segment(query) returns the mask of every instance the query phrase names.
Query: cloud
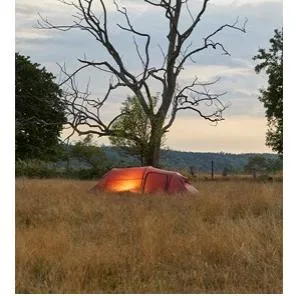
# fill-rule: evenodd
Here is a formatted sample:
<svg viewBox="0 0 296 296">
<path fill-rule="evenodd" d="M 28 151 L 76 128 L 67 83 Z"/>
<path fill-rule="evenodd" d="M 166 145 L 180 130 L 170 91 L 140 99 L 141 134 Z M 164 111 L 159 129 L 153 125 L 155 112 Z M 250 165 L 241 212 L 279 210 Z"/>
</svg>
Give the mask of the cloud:
<svg viewBox="0 0 296 296">
<path fill-rule="evenodd" d="M 208 50 L 194 57 L 199 65 L 227 65 L 231 67 L 241 67 L 250 63 L 251 58 L 260 46 L 266 46 L 274 28 L 281 25 L 282 17 L 280 13 L 274 13 L 274 11 L 280 12 L 281 2 L 271 2 L 259 1 L 257 5 L 253 4 L 243 5 L 244 1 L 236 1 L 239 5 L 227 6 L 224 2 L 224 6 L 218 6 L 219 1 L 215 1 L 209 7 L 193 35 L 193 45 L 199 46 L 203 41 L 203 37 L 210 33 L 225 22 L 233 22 L 239 15 L 242 22 L 245 16 L 249 19 L 246 34 L 229 30 L 219 34 L 215 40 L 221 41 L 233 56 L 227 57 L 221 55 L 221 50 Z M 57 47 L 62 48 L 52 52 L 52 57 L 63 48 L 72 47 L 67 56 L 73 55 L 73 59 L 86 53 L 91 56 L 98 56 L 98 47 L 93 37 L 86 32 L 76 31 L 63 33 L 52 30 L 40 30 L 32 28 L 38 20 L 37 11 L 41 11 L 43 15 L 56 24 L 70 24 L 72 20 L 71 16 L 72 12 L 67 5 L 63 5 L 55 0 L 37 1 L 17 3 L 16 10 L 21 16 L 16 18 L 16 43 L 19 50 L 33 50 L 32 43 L 36 45 L 35 55 L 46 48 Z M 162 56 L 158 44 L 165 49 L 167 45 L 166 35 L 168 31 L 168 26 L 165 18 L 153 6 L 129 0 L 120 2 L 128 7 L 134 27 L 143 32 L 150 31 L 152 35 L 151 48 L 151 59 L 153 63 L 161 64 Z M 127 64 L 140 67 L 140 62 L 137 58 L 131 35 L 116 28 L 117 21 L 124 25 L 124 18 L 117 16 L 111 8 L 114 7 L 112 1 L 107 1 L 109 13 L 109 24 L 112 28 L 110 37 L 122 53 Z M 192 11 L 197 11 L 200 6 L 200 2 L 191 1 Z M 139 12 L 145 12 L 138 18 Z M 187 23 L 191 20 L 187 17 Z"/>
<path fill-rule="evenodd" d="M 274 3 L 272 2 L 278 3 L 282 1 L 280 0 L 214 0 L 213 3 L 213 4 L 223 6 L 233 6 L 237 7 L 242 6 L 247 4 L 249 5 L 253 5 L 257 6 L 263 4 L 270 3 Z"/>
<path fill-rule="evenodd" d="M 231 67 L 228 65 L 215 65 L 209 64 L 207 65 L 191 65 L 186 67 L 186 71 L 183 72 L 180 76 L 181 79 L 188 80 L 194 78 L 196 75 L 202 81 L 207 81 L 214 80 L 219 77 L 223 76 L 224 77 L 229 77 L 238 75 L 246 77 L 252 75 L 253 75 L 253 73 L 252 69 L 240 67 Z"/>
</svg>

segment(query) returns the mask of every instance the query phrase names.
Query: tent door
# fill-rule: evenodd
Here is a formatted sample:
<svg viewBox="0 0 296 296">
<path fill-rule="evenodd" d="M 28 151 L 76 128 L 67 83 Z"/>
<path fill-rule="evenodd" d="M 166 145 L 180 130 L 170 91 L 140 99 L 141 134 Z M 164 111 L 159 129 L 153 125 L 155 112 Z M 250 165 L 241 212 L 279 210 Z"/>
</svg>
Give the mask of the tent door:
<svg viewBox="0 0 296 296">
<path fill-rule="evenodd" d="M 149 172 L 146 176 L 144 182 L 144 193 L 151 193 L 159 191 L 165 191 L 167 187 L 168 181 L 168 176 L 164 174 L 160 173 Z"/>
</svg>

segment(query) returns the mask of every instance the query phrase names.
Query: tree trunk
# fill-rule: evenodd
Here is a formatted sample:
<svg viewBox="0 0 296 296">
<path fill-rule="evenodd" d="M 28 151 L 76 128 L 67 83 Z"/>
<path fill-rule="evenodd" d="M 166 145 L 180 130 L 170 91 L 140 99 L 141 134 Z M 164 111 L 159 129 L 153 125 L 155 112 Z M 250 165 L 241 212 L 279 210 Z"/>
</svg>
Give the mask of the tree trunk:
<svg viewBox="0 0 296 296">
<path fill-rule="evenodd" d="M 150 166 L 159 167 L 160 150 L 161 146 L 161 141 L 163 133 L 161 132 L 162 124 L 159 120 L 152 126 L 151 130 L 151 134 L 150 139 L 145 155 L 145 165 Z"/>
<path fill-rule="evenodd" d="M 148 166 L 159 167 L 160 148 L 160 144 L 158 145 L 154 144 L 150 144 L 146 155 L 145 156 L 145 166 Z"/>
<path fill-rule="evenodd" d="M 140 155 L 140 160 L 141 166 L 144 166 L 145 164 L 145 162 L 143 154 Z"/>
</svg>

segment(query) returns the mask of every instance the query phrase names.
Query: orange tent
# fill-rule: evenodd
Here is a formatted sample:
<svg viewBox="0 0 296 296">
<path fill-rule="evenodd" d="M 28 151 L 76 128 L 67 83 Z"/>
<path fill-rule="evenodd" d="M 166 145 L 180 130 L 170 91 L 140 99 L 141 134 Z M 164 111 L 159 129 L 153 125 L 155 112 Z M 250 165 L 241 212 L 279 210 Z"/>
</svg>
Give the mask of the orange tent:
<svg viewBox="0 0 296 296">
<path fill-rule="evenodd" d="M 125 192 L 144 193 L 165 192 L 169 193 L 184 192 L 196 193 L 198 192 L 188 181 L 184 176 L 176 172 L 158 169 L 150 166 L 148 167 L 114 168 L 104 175 L 92 189 L 93 190 L 97 190 L 109 192 Z"/>
</svg>

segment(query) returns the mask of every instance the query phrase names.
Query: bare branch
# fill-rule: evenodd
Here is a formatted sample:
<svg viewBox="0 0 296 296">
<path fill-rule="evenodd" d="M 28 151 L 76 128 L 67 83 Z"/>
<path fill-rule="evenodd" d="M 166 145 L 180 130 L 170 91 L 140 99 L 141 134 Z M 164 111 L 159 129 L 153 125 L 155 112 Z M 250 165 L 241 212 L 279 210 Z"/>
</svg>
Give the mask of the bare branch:
<svg viewBox="0 0 296 296">
<path fill-rule="evenodd" d="M 161 68 L 165 68 L 165 64 L 167 63 L 167 56 L 164 51 L 160 44 L 158 43 L 157 45 L 160 50 L 161 53 L 163 58 L 163 62 L 161 66 Z"/>
<path fill-rule="evenodd" d="M 216 111 L 211 114 L 206 115 L 204 114 L 198 109 L 194 107 L 190 106 L 185 106 L 187 107 L 181 107 L 177 108 L 177 111 L 184 110 L 191 110 L 196 112 L 200 115 L 199 116 L 209 121 L 214 122 L 222 121 L 225 119 L 222 116 L 222 112 L 227 108 L 220 109 Z"/>
<path fill-rule="evenodd" d="M 180 47 L 184 42 L 188 37 L 189 37 L 196 26 L 199 22 L 206 9 L 207 5 L 207 3 L 210 1 L 208 0 L 204 0 L 203 3 L 202 8 L 196 17 L 194 18 L 191 13 L 188 7 L 187 8 L 190 13 L 192 20 L 193 20 L 191 25 L 184 33 L 180 35 L 180 41 L 179 39 Z"/>
<path fill-rule="evenodd" d="M 188 1 L 185 1 L 187 11 L 190 16 L 193 23 L 195 22 L 193 21 L 195 21 L 190 9 L 189 10 Z"/>
<path fill-rule="evenodd" d="M 142 69 L 135 74 L 123 58 L 118 48 L 112 40 L 110 31 L 108 13 L 106 2 L 102 0 L 60 0 L 60 2 L 77 10 L 70 25 L 54 25 L 46 18 L 39 15 L 38 25 L 40 29 L 55 29 L 61 31 L 76 29 L 89 33 L 108 54 L 108 60 L 90 60 L 86 58 L 78 59 L 80 66 L 72 74 L 68 74 L 65 68 L 59 65 L 61 71 L 65 78 L 61 85 L 64 89 L 64 98 L 69 126 L 76 132 L 82 135 L 93 133 L 99 136 L 109 136 L 118 134 L 114 127 L 116 122 L 128 114 L 121 112 L 108 122 L 103 122 L 100 113 L 115 89 L 122 87 L 128 88 L 139 101 L 151 124 L 150 136 L 148 145 L 150 149 L 154 145 L 153 157 L 157 157 L 157 145 L 160 145 L 162 133 L 166 132 L 173 123 L 178 112 L 182 110 L 190 110 L 195 112 L 204 119 L 215 123 L 223 120 L 223 111 L 229 106 L 222 102 L 221 98 L 225 93 L 212 93 L 207 89 L 217 81 L 201 82 L 196 77 L 192 83 L 181 87 L 178 86 L 178 79 L 181 71 L 185 69 L 186 62 L 190 61 L 194 63 L 194 57 L 203 50 L 212 49 L 219 49 L 224 55 L 230 55 L 229 51 L 217 37 L 221 31 L 229 29 L 244 32 L 247 19 L 240 27 L 237 20 L 232 24 L 224 24 L 208 34 L 203 40 L 199 47 L 194 47 L 189 38 L 197 27 L 205 13 L 209 0 L 201 0 L 201 8 L 197 13 L 193 13 L 190 9 L 188 0 L 143 0 L 147 4 L 161 9 L 168 26 L 168 30 L 165 34 L 168 42 L 166 50 L 159 45 L 162 61 L 160 66 L 151 66 L 150 49 L 152 38 L 150 34 L 141 32 L 135 28 L 126 8 L 120 7 L 116 0 L 113 0 L 117 13 L 123 16 L 124 24 L 117 24 L 118 29 L 130 36 Z M 79 91 L 75 78 L 76 74 L 89 67 L 94 68 L 111 75 L 116 82 L 110 80 L 105 94 L 100 98 L 96 98 L 89 93 L 88 85 L 83 93 Z M 162 90 L 158 98 L 157 108 L 153 108 L 153 95 L 150 80 L 161 84 Z M 191 23 L 184 29 L 181 25 L 181 16 L 184 8 Z M 139 140 L 132 135 L 125 132 L 124 136 L 130 139 Z M 164 124 L 170 109 L 171 113 L 168 123 Z M 96 14 L 98 9 L 101 15 Z"/>
<path fill-rule="evenodd" d="M 206 37 L 204 39 L 204 45 L 201 47 L 195 49 L 184 55 L 183 59 L 181 61 L 177 67 L 176 74 L 177 75 L 179 74 L 183 67 L 187 59 L 193 57 L 191 56 L 210 47 L 214 49 L 221 48 L 224 55 L 230 55 L 230 54 L 225 48 L 222 43 L 213 41 L 209 38 L 213 37 L 219 32 L 226 28 L 229 28 L 243 32 L 245 32 L 245 26 L 247 22 L 247 20 L 246 19 L 242 27 L 240 27 L 236 26 L 238 22 L 238 20 L 236 20 L 232 25 L 228 24 L 225 24 L 221 26 L 213 32 Z"/>
<path fill-rule="evenodd" d="M 133 38 L 134 43 L 138 56 L 140 59 L 144 70 L 143 73 L 143 81 L 146 77 L 147 71 L 149 67 L 150 58 L 149 51 L 150 42 L 151 38 L 149 34 L 145 33 L 142 33 L 134 29 L 134 28 L 128 15 L 127 10 L 124 6 L 121 10 L 119 6 L 115 0 L 112 1 L 116 5 L 117 11 L 121 13 L 125 18 L 128 27 L 125 27 L 119 24 L 116 25 L 123 30 L 133 33 L 141 37 L 145 37 L 146 38 L 145 49 L 145 62 L 140 52 L 139 47 L 134 37 Z"/>
<path fill-rule="evenodd" d="M 66 65 L 62 66 L 61 65 L 57 63 L 58 68 L 59 67 L 61 72 L 67 76 L 67 77 L 63 82 L 59 84 L 59 87 L 63 86 L 66 83 L 72 78 L 76 76 L 75 75 L 83 69 L 89 66 L 88 64 L 85 65 L 80 67 L 76 70 L 70 75 L 66 73 L 65 66 Z"/>
<path fill-rule="evenodd" d="M 80 92 L 77 85 L 75 80 L 75 76 L 67 74 L 64 68 L 61 68 L 62 73 L 67 76 L 68 88 L 65 88 L 63 94 L 63 101 L 65 105 L 66 110 L 67 124 L 76 132 L 80 135 L 85 135 L 90 133 L 94 133 L 101 136 L 111 135 L 113 132 L 111 128 L 113 122 L 119 118 L 125 114 L 121 113 L 113 119 L 107 124 L 103 122 L 100 116 L 100 110 L 109 97 L 112 91 L 119 87 L 126 86 L 125 84 L 118 81 L 116 84 L 109 83 L 108 89 L 105 95 L 102 99 L 97 98 L 96 100 L 90 97 L 90 94 L 88 90 L 88 85 L 84 92 Z M 90 128 L 91 132 L 85 131 L 80 128 L 85 127 Z"/>
<path fill-rule="evenodd" d="M 163 127 L 163 130 L 166 131 L 170 128 L 174 121 L 178 111 L 183 110 L 190 110 L 194 111 L 204 118 L 212 122 L 217 122 L 223 120 L 222 112 L 230 106 L 224 104 L 220 99 L 227 92 L 219 93 L 210 93 L 207 87 L 216 83 L 219 79 L 209 82 L 199 82 L 197 76 L 191 84 L 179 89 L 173 100 L 172 109 L 170 119 L 168 123 Z M 201 109 L 201 103 L 204 103 L 207 107 L 214 106 L 216 110 L 211 113 L 205 114 Z M 197 89 L 201 88 L 201 90 Z"/>
</svg>

